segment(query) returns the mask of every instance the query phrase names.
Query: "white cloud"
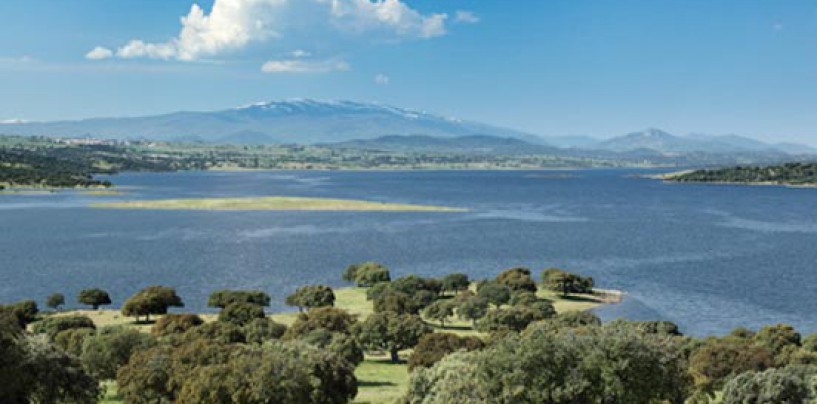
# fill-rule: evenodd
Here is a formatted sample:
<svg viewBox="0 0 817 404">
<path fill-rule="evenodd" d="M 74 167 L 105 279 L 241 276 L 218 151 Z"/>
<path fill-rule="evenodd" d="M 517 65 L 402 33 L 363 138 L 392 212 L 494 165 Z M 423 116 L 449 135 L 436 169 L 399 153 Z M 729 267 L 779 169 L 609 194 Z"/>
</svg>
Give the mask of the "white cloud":
<svg viewBox="0 0 817 404">
<path fill-rule="evenodd" d="M 275 38 L 281 38 L 291 29 L 300 33 L 329 28 L 352 34 L 383 33 L 400 38 L 415 38 L 428 39 L 446 34 L 446 14 L 435 14 L 423 15 L 400 0 L 215 0 L 209 14 L 195 3 L 188 14 L 180 18 L 181 28 L 179 35 L 165 42 L 151 42 L 135 39 L 118 48 L 115 55 L 121 58 L 147 58 L 169 60 L 192 61 L 242 49 L 252 42 L 262 42 Z M 306 56 L 292 55 L 298 59 Z"/>
<path fill-rule="evenodd" d="M 459 23 L 475 24 L 480 22 L 480 18 L 474 13 L 470 11 L 460 10 L 456 11 L 454 20 Z"/>
<path fill-rule="evenodd" d="M 311 53 L 307 51 L 299 49 L 296 49 L 290 53 L 291 56 L 295 58 L 301 58 L 310 57 Z"/>
<path fill-rule="evenodd" d="M 390 82 L 390 77 L 384 74 L 376 74 L 374 78 L 374 82 L 379 85 L 388 85 Z"/>
<path fill-rule="evenodd" d="M 262 65 L 261 70 L 266 73 L 324 73 L 334 71 L 346 71 L 350 69 L 349 64 L 342 60 L 335 60 L 335 59 L 315 61 L 296 59 L 288 59 L 284 60 L 272 60 L 268 61 Z"/>
<path fill-rule="evenodd" d="M 98 46 L 87 53 L 86 52 L 85 59 L 96 60 L 106 59 L 113 56 L 113 52 L 110 49 Z"/>
</svg>

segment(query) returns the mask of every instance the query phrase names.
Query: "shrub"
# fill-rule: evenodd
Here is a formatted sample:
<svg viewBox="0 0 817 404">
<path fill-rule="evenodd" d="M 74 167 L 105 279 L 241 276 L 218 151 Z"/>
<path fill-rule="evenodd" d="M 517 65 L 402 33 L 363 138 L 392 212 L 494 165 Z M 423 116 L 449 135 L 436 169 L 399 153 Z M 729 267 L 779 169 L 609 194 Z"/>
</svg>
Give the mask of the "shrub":
<svg viewBox="0 0 817 404">
<path fill-rule="evenodd" d="M 284 325 L 276 322 L 269 318 L 256 318 L 243 326 L 243 331 L 247 343 L 262 344 L 267 341 L 280 339 L 285 333 L 288 328 Z"/>
<path fill-rule="evenodd" d="M 173 334 L 180 334 L 185 332 L 194 327 L 204 324 L 204 321 L 198 315 L 192 314 L 167 314 L 158 320 L 152 327 L 151 332 L 154 336 L 165 336 Z"/>
<path fill-rule="evenodd" d="M 32 328 L 32 332 L 42 334 L 47 334 L 51 341 L 59 332 L 71 329 L 84 328 L 94 330 L 96 327 L 93 321 L 88 316 L 54 316 L 35 323 Z"/>
<path fill-rule="evenodd" d="M 228 290 L 219 290 L 211 293 L 208 299 L 208 307 L 224 308 L 233 303 L 250 303 L 265 307 L 269 306 L 271 299 L 269 295 L 262 291 L 256 290 Z"/>
<path fill-rule="evenodd" d="M 85 369 L 92 375 L 100 379 L 112 379 L 116 377 L 117 370 L 126 364 L 134 352 L 146 349 L 155 344 L 154 338 L 147 334 L 142 333 L 136 330 L 123 328 L 110 328 L 101 330 L 94 335 L 88 337 L 84 342 L 82 354 L 80 358 Z"/>
<path fill-rule="evenodd" d="M 295 293 L 292 294 L 286 298 L 286 304 L 292 306 L 297 306 L 301 312 L 304 307 L 309 308 L 329 306 L 334 306 L 335 298 L 333 291 L 330 287 L 322 285 L 312 285 L 298 288 Z"/>
<path fill-rule="evenodd" d="M 420 339 L 408 361 L 409 370 L 419 367 L 423 367 L 427 368 L 432 366 L 450 353 L 461 351 L 472 351 L 482 349 L 485 345 L 481 339 L 472 336 L 460 337 L 454 334 L 437 332 L 425 335 Z"/>
<path fill-rule="evenodd" d="M 232 323 L 238 326 L 243 326 L 256 319 L 262 319 L 266 317 L 263 307 L 252 303 L 231 303 L 221 310 L 218 317 L 218 321 Z"/>
<path fill-rule="evenodd" d="M 378 283 L 384 282 L 388 282 L 391 280 L 389 270 L 381 264 L 374 262 L 366 262 L 359 264 L 351 265 L 347 267 L 343 274 L 343 279 L 348 282 L 353 282 L 360 287 L 370 287 Z"/>
</svg>

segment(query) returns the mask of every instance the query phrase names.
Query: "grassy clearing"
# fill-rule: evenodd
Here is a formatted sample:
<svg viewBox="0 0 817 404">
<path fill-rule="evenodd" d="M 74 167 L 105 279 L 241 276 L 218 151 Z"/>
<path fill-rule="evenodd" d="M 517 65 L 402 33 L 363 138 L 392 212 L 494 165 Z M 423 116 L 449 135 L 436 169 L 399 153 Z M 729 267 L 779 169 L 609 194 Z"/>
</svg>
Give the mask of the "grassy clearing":
<svg viewBox="0 0 817 404">
<path fill-rule="evenodd" d="M 355 373 L 359 382 L 359 388 L 355 403 L 388 403 L 395 402 L 405 393 L 409 380 L 408 366 L 404 363 L 392 364 L 387 355 L 367 354 L 365 361 L 358 366 Z M 564 297 L 557 293 L 547 290 L 539 290 L 536 295 L 552 302 L 557 312 L 577 311 L 588 310 L 606 303 L 616 302 L 621 297 L 615 293 L 593 295 L 587 294 L 572 294 Z M 124 326 L 133 327 L 143 332 L 149 332 L 152 325 L 135 323 L 133 318 L 122 316 L 120 312 L 113 310 L 76 310 L 56 313 L 55 316 L 78 315 L 85 315 L 92 319 L 97 327 L 116 326 Z M 366 288 L 350 287 L 335 289 L 336 307 L 346 310 L 363 320 L 373 312 L 371 301 L 366 301 Z M 452 317 L 447 320 L 445 328 L 440 327 L 439 322 L 427 320 L 436 332 L 446 332 L 462 335 L 483 335 L 472 328 L 472 323 Z M 102 383 L 107 391 L 101 403 L 122 403 L 122 399 L 117 394 L 115 381 L 107 381 Z M 297 317 L 298 311 L 273 313 L 269 316 L 281 324 L 291 325 Z M 206 322 L 215 321 L 217 316 L 211 313 L 199 314 Z M 401 359 L 407 359 L 411 352 L 407 350 L 400 353 Z"/>
<path fill-rule="evenodd" d="M 98 203 L 90 205 L 97 208 L 171 210 L 270 210 L 293 211 L 375 211 L 418 212 L 464 212 L 466 209 L 437 206 L 384 203 L 358 200 L 294 197 L 247 197 L 245 198 L 213 198 L 150 200 Z"/>
</svg>

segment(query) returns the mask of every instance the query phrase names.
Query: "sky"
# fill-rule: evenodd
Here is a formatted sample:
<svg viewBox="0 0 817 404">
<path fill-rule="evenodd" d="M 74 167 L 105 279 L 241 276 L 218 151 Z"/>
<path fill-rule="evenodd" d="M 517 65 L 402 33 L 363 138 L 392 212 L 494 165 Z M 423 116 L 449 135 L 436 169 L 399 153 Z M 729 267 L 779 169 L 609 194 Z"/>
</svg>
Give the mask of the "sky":
<svg viewBox="0 0 817 404">
<path fill-rule="evenodd" d="M 817 143 L 817 0 L 307 0 L 0 0 L 0 120 L 56 120 L 108 116 L 134 116 L 186 110 L 219 110 L 261 101 L 295 98 L 342 99 L 383 103 L 524 130 L 539 135 L 588 135 L 605 138 L 655 126 L 674 133 L 740 134 L 770 141 Z"/>
</svg>

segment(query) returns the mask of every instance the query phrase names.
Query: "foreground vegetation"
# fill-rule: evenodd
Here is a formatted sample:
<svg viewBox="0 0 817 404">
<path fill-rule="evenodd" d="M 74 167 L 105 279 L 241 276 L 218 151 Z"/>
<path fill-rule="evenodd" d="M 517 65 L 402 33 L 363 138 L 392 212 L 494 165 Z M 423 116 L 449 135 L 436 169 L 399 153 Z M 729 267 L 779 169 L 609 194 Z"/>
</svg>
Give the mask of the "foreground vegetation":
<svg viewBox="0 0 817 404">
<path fill-rule="evenodd" d="M 699 182 L 776 185 L 812 186 L 817 185 L 817 163 L 791 163 L 775 166 L 741 166 L 717 169 L 691 171 L 667 175 L 664 179 L 679 182 Z"/>
<path fill-rule="evenodd" d="M 99 203 L 91 205 L 98 208 L 131 209 L 178 210 L 287 210 L 310 211 L 396 211 L 419 212 L 461 212 L 466 210 L 440 206 L 387 203 L 340 199 L 293 197 L 250 197 L 248 198 L 210 198 L 163 200 L 147 200 Z"/>
<path fill-rule="evenodd" d="M 526 268 L 511 268 L 490 279 L 474 281 L 459 272 L 439 278 L 403 277 L 394 280 L 385 266 L 370 262 L 348 267 L 341 276 L 356 287 L 335 290 L 323 285 L 304 285 L 285 299 L 298 312 L 266 314 L 271 297 L 257 290 L 219 290 L 212 293 L 206 304 L 220 311 L 212 316 L 167 312 L 185 304 L 171 287 L 147 287 L 125 300 L 120 311 L 98 310 L 116 300 L 101 288 L 81 291 L 76 300 L 91 309 L 79 312 L 58 312 L 67 299 L 59 293 L 48 296 L 45 304 L 56 311 L 41 314 L 33 300 L 0 307 L 0 396 L 8 403 L 28 402 L 233 403 L 291 402 L 296 403 L 399 402 L 412 403 L 488 402 L 507 403 L 799 403 L 814 399 L 813 381 L 817 372 L 817 334 L 803 337 L 788 325 L 767 326 L 756 332 L 740 328 L 727 336 L 698 339 L 683 336 L 674 324 L 660 321 L 634 322 L 618 320 L 603 325 L 588 309 L 605 301 L 593 291 L 594 280 L 556 269 L 545 269 L 537 279 Z"/>
</svg>

